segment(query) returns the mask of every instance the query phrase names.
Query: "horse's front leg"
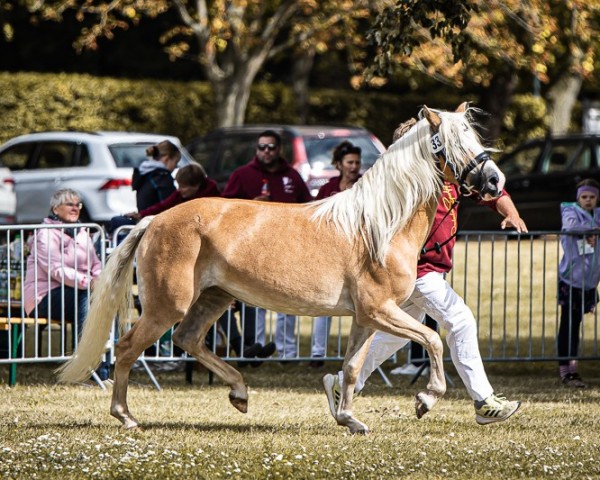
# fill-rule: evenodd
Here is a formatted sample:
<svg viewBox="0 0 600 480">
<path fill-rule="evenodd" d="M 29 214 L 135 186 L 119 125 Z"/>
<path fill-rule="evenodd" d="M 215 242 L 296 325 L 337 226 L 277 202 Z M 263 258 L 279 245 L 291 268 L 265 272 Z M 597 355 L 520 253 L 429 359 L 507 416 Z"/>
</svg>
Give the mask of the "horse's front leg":
<svg viewBox="0 0 600 480">
<path fill-rule="evenodd" d="M 420 343 L 428 352 L 430 359 L 430 376 L 426 391 L 419 392 L 415 398 L 415 404 L 416 414 L 418 418 L 429 412 L 446 391 L 446 384 L 443 367 L 443 343 L 438 333 L 419 322 L 398 307 L 393 300 L 387 300 L 382 305 L 371 309 L 367 317 L 375 329 L 411 340 Z"/>
<path fill-rule="evenodd" d="M 347 426 L 352 434 L 365 434 L 370 433 L 367 425 L 361 422 L 354 417 L 352 413 L 352 403 L 356 381 L 363 365 L 374 334 L 373 330 L 359 325 L 355 316 L 350 332 L 347 349 L 342 369 L 343 373 L 343 381 L 341 386 L 342 392 L 336 415 L 336 420 L 339 425 Z"/>
<path fill-rule="evenodd" d="M 190 308 L 183 321 L 176 329 L 173 334 L 173 342 L 193 356 L 207 368 L 218 376 L 231 387 L 229 398 L 232 405 L 242 413 L 246 413 L 248 406 L 248 389 L 240 372 L 212 352 L 205 344 L 205 338 L 208 331 L 230 304 L 234 298 L 218 288 L 210 288 L 202 293 L 194 305 Z"/>
</svg>

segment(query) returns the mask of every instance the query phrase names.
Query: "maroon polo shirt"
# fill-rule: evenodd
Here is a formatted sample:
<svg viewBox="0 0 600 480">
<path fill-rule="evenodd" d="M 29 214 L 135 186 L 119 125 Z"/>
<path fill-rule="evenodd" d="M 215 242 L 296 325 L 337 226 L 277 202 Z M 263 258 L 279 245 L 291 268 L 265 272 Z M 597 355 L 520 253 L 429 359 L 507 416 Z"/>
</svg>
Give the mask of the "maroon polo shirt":
<svg viewBox="0 0 600 480">
<path fill-rule="evenodd" d="M 340 184 L 341 176 L 336 176 L 338 177 L 333 177 L 325 184 L 320 188 L 317 195 L 315 199 L 318 200 L 323 199 L 336 194 L 340 192 Z"/>
<path fill-rule="evenodd" d="M 442 192 L 437 209 L 431 231 L 431 236 L 425 245 L 426 249 L 433 248 L 437 241 L 440 245 L 454 235 L 458 228 L 457 215 L 458 206 L 452 209 L 452 205 L 457 201 L 459 194 L 458 186 L 444 181 Z M 456 239 L 452 238 L 447 244 L 441 247 L 440 252 L 437 252 L 433 249 L 420 256 L 417 268 L 417 277 L 419 278 L 430 272 L 448 273 L 452 267 L 452 253 Z M 477 203 L 489 206 L 491 209 L 496 210 L 496 204 L 499 197 L 490 201 L 475 200 Z M 506 191 L 503 191 L 502 195 L 508 195 Z"/>
<path fill-rule="evenodd" d="M 261 195 L 263 180 L 267 181 L 269 186 L 271 201 L 287 203 L 304 203 L 313 200 L 307 187 L 299 173 L 282 158 L 280 168 L 274 172 L 270 172 L 264 169 L 255 157 L 247 164 L 235 170 L 230 177 L 221 197 L 227 198 L 253 199 Z"/>
</svg>

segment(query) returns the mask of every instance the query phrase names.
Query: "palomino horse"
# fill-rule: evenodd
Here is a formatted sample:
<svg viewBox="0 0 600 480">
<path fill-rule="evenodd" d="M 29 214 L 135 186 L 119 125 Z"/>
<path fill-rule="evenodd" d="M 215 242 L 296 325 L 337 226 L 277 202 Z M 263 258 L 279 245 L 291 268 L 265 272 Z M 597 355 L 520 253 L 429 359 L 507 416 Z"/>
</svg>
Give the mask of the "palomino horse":
<svg viewBox="0 0 600 480">
<path fill-rule="evenodd" d="M 399 306 L 408 298 L 414 287 L 417 261 L 433 219 L 444 178 L 489 197 L 500 195 L 505 177 L 487 155 L 471 125 L 469 111 L 464 103 L 454 112 L 440 112 L 423 107 L 420 120 L 388 149 L 352 188 L 325 200 L 303 205 L 211 198 L 187 202 L 150 219 L 143 219 L 111 255 L 93 291 L 90 309 L 76 353 L 60 370 L 61 381 L 84 380 L 100 360 L 115 315 L 124 320 L 131 291 L 132 264 L 136 256 L 140 300 L 143 308 L 139 319 L 117 344 L 111 412 L 128 429 L 139 425 L 130 413 L 126 401 L 129 371 L 140 354 L 174 324 L 179 323 L 173 335 L 174 343 L 195 357 L 230 386 L 229 400 L 240 412 L 247 412 L 248 391 L 241 374 L 206 348 L 203 338 L 234 298 L 275 311 L 309 316 L 332 315 L 353 316 L 353 321 L 343 366 L 344 382 L 336 423 L 347 426 L 352 433 L 368 433 L 368 427 L 352 416 L 353 387 L 376 329 L 416 341 L 425 347 L 431 358 L 431 375 L 425 390 L 416 395 L 416 413 L 419 418 L 431 409 L 446 390 L 442 359 L 443 348 L 440 336 L 405 313 Z"/>
</svg>

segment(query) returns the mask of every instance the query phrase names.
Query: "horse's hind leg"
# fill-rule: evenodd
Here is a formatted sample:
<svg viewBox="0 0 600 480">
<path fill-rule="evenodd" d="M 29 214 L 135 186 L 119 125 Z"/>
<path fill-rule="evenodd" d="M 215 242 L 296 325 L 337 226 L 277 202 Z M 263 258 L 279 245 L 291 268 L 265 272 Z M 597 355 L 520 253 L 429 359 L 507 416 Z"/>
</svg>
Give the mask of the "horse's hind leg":
<svg viewBox="0 0 600 480">
<path fill-rule="evenodd" d="M 343 374 L 342 394 L 336 415 L 336 420 L 339 425 L 344 425 L 349 428 L 351 433 L 367 434 L 369 430 L 367 426 L 352 416 L 352 402 L 356 381 L 363 365 L 374 334 L 373 329 L 362 327 L 355 320 L 352 325 L 348 341 L 347 350 L 342 368 Z"/>
<path fill-rule="evenodd" d="M 173 334 L 173 342 L 196 358 L 207 368 L 218 376 L 231 387 L 229 398 L 233 406 L 243 413 L 247 413 L 248 393 L 242 375 L 233 367 L 225 362 L 205 346 L 205 338 L 208 331 L 230 304 L 234 298 L 219 288 L 210 288 L 203 292 L 187 313 L 182 323 L 178 326 Z"/>
<path fill-rule="evenodd" d="M 113 390 L 111 406 L 111 415 L 120 420 L 126 429 L 138 427 L 138 421 L 130 414 L 126 400 L 130 370 L 133 364 L 147 347 L 156 342 L 173 323 L 160 322 L 159 318 L 168 318 L 168 315 L 161 315 L 158 311 L 152 315 L 143 313 L 133 326 L 119 341 L 115 347 L 115 353 L 116 357 Z M 173 312 L 170 316 L 174 322 L 179 320 Z M 144 310 L 149 312 L 153 310 L 149 308 Z"/>
</svg>

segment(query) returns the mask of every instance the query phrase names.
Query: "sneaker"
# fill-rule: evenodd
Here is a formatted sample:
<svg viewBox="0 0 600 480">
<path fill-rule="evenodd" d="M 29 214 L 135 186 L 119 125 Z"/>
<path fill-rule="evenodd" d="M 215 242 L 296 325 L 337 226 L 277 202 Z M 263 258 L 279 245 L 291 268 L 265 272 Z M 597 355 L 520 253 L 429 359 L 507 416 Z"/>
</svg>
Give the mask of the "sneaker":
<svg viewBox="0 0 600 480">
<path fill-rule="evenodd" d="M 501 397 L 493 394 L 481 402 L 475 402 L 476 422 L 481 425 L 489 424 L 506 420 L 516 412 L 520 406 L 520 401 L 508 401 L 505 397 Z"/>
<path fill-rule="evenodd" d="M 339 379 L 337 375 L 328 374 L 324 375 L 322 380 L 326 396 L 327 396 L 329 406 L 331 414 L 337 420 L 337 411 L 341 398 L 341 389 L 339 383 Z"/>
<path fill-rule="evenodd" d="M 313 360 L 308 363 L 308 368 L 317 369 L 323 368 L 325 364 L 326 363 L 322 360 Z"/>
<path fill-rule="evenodd" d="M 416 375 L 421 367 L 420 365 L 416 365 L 412 363 L 408 363 L 390 371 L 390 374 L 397 375 L 407 375 L 412 376 Z M 428 366 L 421 371 L 421 376 L 427 375 L 428 371 Z"/>
<path fill-rule="evenodd" d="M 248 359 L 252 358 L 256 358 L 258 354 L 262 351 L 263 347 L 260 343 L 257 342 L 252 345 L 244 349 L 243 353 L 243 357 Z M 243 368 L 247 366 L 252 362 L 242 360 L 238 360 L 237 364 L 239 368 Z"/>
<path fill-rule="evenodd" d="M 176 371 L 180 372 L 184 371 L 185 367 L 185 362 L 177 361 L 167 361 L 165 362 L 156 362 L 155 370 L 159 372 L 172 372 Z"/>
<path fill-rule="evenodd" d="M 568 374 L 564 377 L 562 378 L 562 382 L 566 387 L 575 388 L 586 388 L 587 386 L 582 380 L 579 374 L 575 373 L 573 374 Z"/>
<path fill-rule="evenodd" d="M 265 345 L 261 347 L 260 351 L 255 355 L 259 358 L 266 358 L 270 357 L 275 353 L 276 349 L 276 345 L 274 342 L 270 342 Z"/>
</svg>

